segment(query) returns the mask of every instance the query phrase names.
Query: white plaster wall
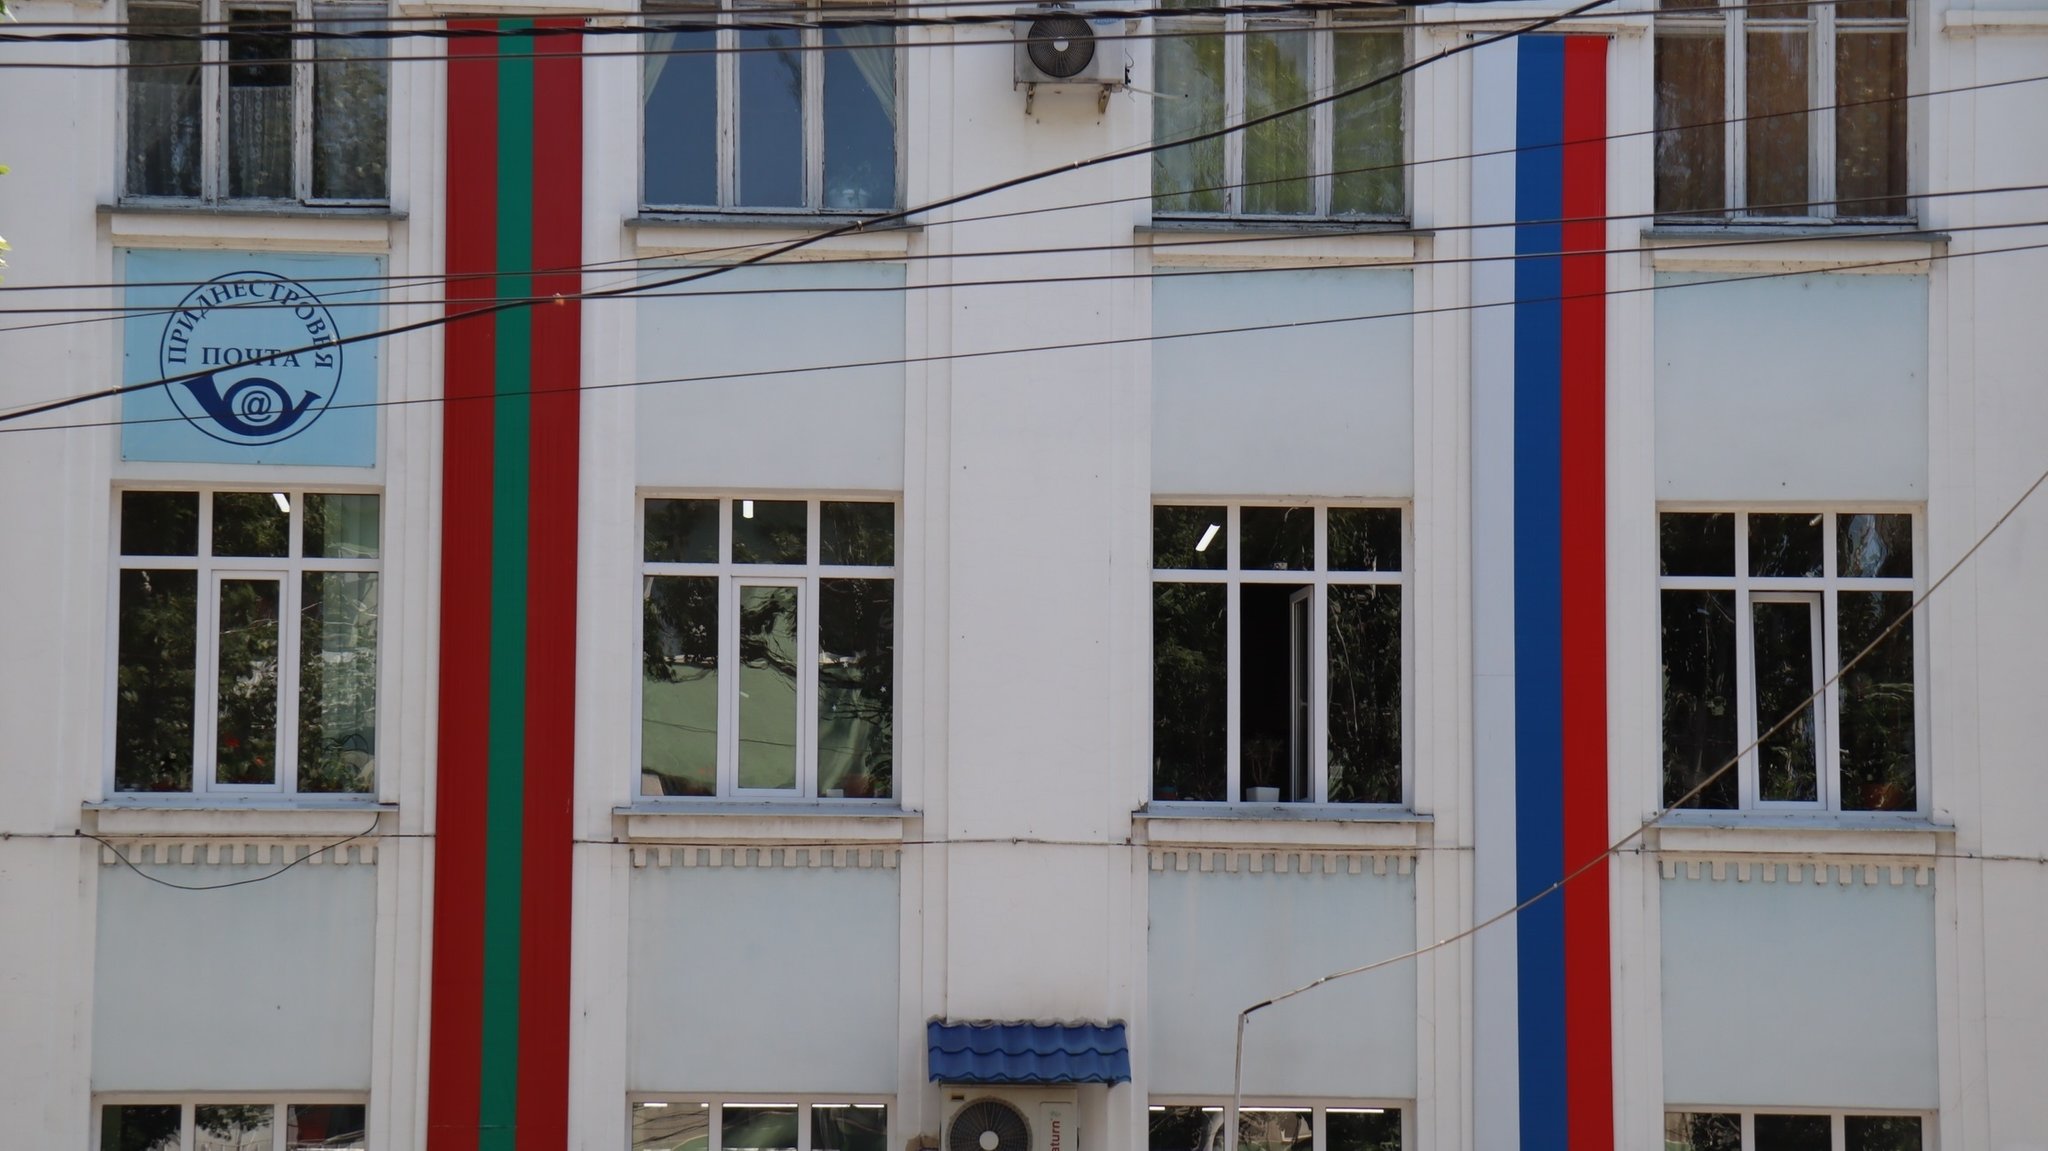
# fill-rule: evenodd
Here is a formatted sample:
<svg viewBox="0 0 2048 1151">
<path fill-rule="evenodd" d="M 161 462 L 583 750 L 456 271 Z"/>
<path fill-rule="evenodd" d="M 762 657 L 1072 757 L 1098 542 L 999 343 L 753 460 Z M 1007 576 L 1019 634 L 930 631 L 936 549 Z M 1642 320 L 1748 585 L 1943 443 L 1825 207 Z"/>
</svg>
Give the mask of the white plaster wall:
<svg viewBox="0 0 2048 1151">
<path fill-rule="evenodd" d="M 1728 274 L 1666 272 L 1655 277 L 1656 480 L 1659 499 L 1727 501 L 1921 500 L 1926 498 L 1927 392 L 1926 278 L 1922 276 L 1847 274 L 1786 276 L 1725 284 Z"/>
<path fill-rule="evenodd" d="M 377 879 L 372 867 L 303 864 L 270 880 L 217 891 L 175 891 L 125 869 L 106 868 L 100 877 L 94 987 L 92 1082 L 94 1091 L 167 1091 L 368 1090 L 371 1082 L 372 974 Z M 209 885 L 249 879 L 275 871 L 273 864 L 168 867 L 144 866 L 148 873 L 178 884 Z"/>
<path fill-rule="evenodd" d="M 1164 274 L 1151 287 L 1155 336 L 1381 314 L 1388 319 L 1162 341 L 1153 349 L 1152 486 L 1159 493 L 1226 496 L 1299 495 L 1399 497 L 1413 494 L 1414 420 L 1413 320 L 1413 273 L 1404 269 L 1333 268 L 1302 271 L 1242 269 Z"/>
<path fill-rule="evenodd" d="M 1135 1037 L 1150 1048 L 1151 1090 L 1154 1094 L 1227 1096 L 1231 1092 L 1236 1016 L 1244 1008 L 1322 975 L 1410 950 L 1415 941 L 1415 878 L 1389 875 L 1155 872 L 1150 883 L 1149 1025 Z M 1416 975 L 1409 963 L 1330 984 L 1251 1016 L 1245 1040 L 1244 1085 L 1247 1094 L 1404 1099 L 1415 1095 Z"/>
<path fill-rule="evenodd" d="M 1904 885 L 1816 883 L 1810 867 L 1803 882 L 1723 879 L 1667 879 L 1661 889 L 1665 1100 L 1676 1105 L 1934 1108 L 1938 1101 L 1934 957 L 1934 892 L 1907 879 Z"/>
<path fill-rule="evenodd" d="M 896 1091 L 897 927 L 898 873 L 880 868 L 672 868 L 636 869 L 628 882 L 631 904 L 628 928 L 627 1091 L 890 1093 Z"/>
</svg>

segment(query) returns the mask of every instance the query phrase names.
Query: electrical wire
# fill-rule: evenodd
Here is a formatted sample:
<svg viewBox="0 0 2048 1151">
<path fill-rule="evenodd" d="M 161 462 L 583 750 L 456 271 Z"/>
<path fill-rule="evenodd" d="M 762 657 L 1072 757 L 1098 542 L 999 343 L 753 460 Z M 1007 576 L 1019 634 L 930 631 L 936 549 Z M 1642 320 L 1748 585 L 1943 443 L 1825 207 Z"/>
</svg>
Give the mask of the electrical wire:
<svg viewBox="0 0 2048 1151">
<path fill-rule="evenodd" d="M 136 864 L 113 842 L 97 834 L 79 829 L 72 835 L 95 841 L 109 851 L 130 870 L 144 879 L 163 886 L 184 891 L 214 891 L 257 883 L 272 879 L 326 852 L 340 848 L 351 842 L 373 837 L 380 817 L 374 817 L 370 827 L 354 835 L 316 847 L 306 855 L 289 861 L 272 871 L 262 875 L 222 883 L 194 885 L 176 883 L 145 872 Z"/>
</svg>

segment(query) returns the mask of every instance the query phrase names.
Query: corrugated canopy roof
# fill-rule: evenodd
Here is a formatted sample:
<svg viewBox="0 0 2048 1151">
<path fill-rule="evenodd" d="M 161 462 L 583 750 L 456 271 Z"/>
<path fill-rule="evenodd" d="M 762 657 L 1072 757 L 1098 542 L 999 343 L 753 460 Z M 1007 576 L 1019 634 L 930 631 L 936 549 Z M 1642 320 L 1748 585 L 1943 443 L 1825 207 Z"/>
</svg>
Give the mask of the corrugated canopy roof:
<svg viewBox="0 0 2048 1151">
<path fill-rule="evenodd" d="M 1131 1079 L 1124 1023 L 975 1021 L 950 1023 L 935 1019 L 928 1022 L 929 1074 L 932 1082 L 960 1084 L 1012 1084 L 1117 1083 Z"/>
</svg>

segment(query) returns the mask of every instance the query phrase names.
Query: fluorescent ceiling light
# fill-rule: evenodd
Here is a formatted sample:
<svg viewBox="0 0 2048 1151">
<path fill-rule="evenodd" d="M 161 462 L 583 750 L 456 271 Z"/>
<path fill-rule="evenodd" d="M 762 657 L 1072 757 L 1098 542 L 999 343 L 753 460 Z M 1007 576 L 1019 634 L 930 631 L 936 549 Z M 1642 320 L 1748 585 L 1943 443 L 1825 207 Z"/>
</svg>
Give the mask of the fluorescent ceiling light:
<svg viewBox="0 0 2048 1151">
<path fill-rule="evenodd" d="M 755 513 L 753 500 L 749 499 L 741 501 L 741 506 L 743 518 L 750 519 L 754 518 Z"/>
<path fill-rule="evenodd" d="M 1196 545 L 1195 549 L 1198 553 L 1206 551 L 1220 530 L 1220 525 L 1212 523 L 1208 525 L 1204 533 Z"/>
<path fill-rule="evenodd" d="M 273 492 L 273 498 L 282 514 L 290 514 L 290 503 L 288 497 L 283 492 Z"/>
</svg>

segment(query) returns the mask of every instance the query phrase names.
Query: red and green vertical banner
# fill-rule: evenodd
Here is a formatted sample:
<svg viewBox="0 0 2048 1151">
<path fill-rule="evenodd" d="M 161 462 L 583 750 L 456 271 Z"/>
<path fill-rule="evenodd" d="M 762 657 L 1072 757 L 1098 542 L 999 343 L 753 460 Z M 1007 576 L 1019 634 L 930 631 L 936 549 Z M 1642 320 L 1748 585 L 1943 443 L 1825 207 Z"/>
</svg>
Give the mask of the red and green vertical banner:
<svg viewBox="0 0 2048 1151">
<path fill-rule="evenodd" d="M 446 306 L 452 322 L 445 326 L 439 759 L 427 1147 L 432 1151 L 557 1151 L 567 1144 L 570 926 L 579 415 L 581 211 L 583 157 L 581 36 L 490 35 L 449 40 Z M 535 26 L 580 28 L 579 19 L 450 22 L 450 28 L 517 33 Z M 558 295 L 570 299 L 476 315 L 489 301 Z"/>
</svg>

